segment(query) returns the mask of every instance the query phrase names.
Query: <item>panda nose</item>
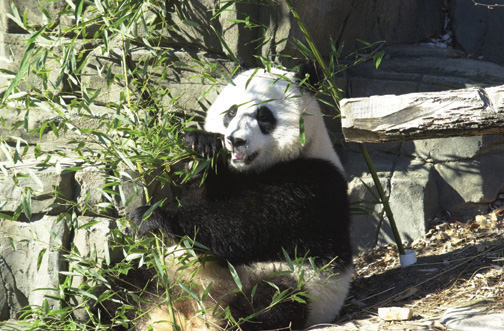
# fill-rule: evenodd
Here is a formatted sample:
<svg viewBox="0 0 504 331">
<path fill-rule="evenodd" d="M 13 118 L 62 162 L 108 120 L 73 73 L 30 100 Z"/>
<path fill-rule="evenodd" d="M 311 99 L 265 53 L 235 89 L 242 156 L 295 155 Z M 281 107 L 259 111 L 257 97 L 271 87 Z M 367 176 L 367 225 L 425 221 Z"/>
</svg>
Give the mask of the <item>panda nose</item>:
<svg viewBox="0 0 504 331">
<path fill-rule="evenodd" d="M 231 136 L 227 137 L 227 139 L 233 147 L 237 147 L 242 146 L 246 144 L 246 140 L 244 139 Z"/>
</svg>

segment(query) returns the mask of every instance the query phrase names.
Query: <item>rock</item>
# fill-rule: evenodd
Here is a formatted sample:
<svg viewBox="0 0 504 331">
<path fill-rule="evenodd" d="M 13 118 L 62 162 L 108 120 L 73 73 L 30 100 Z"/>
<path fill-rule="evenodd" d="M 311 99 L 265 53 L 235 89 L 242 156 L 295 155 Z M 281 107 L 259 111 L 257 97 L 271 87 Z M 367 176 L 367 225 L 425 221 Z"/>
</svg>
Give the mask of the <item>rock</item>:
<svg viewBox="0 0 504 331">
<path fill-rule="evenodd" d="M 473 212 L 487 212 L 488 206 L 487 204 L 493 201 L 504 188 L 504 183 L 500 180 L 498 174 L 504 172 L 504 155 L 485 154 L 471 159 L 464 159 L 447 163 L 441 163 L 434 165 L 439 177 L 437 179 L 439 194 L 439 202 L 445 209 L 454 210 L 463 208 L 472 204 L 485 204 L 484 210 L 477 209 Z"/>
<path fill-rule="evenodd" d="M 402 241 L 406 241 L 410 242 L 426 233 L 429 227 L 428 219 L 439 209 L 438 198 L 438 193 L 434 177 L 434 168 L 432 164 L 426 164 L 422 162 L 412 161 L 405 158 L 399 158 L 390 181 L 390 193 L 389 198 L 390 204 Z M 385 228 L 389 228 L 388 221 Z"/>
<path fill-rule="evenodd" d="M 479 303 L 471 303 L 465 306 L 449 308 L 440 319 L 440 322 L 450 330 L 463 331 L 477 331 L 481 330 L 490 331 L 498 331 L 502 330 L 504 323 L 504 313 L 493 313 L 489 314 L 485 312 L 484 305 L 484 301 Z"/>
<path fill-rule="evenodd" d="M 214 82 L 207 80 L 203 81 L 199 76 L 199 65 L 195 66 L 196 60 L 216 66 L 216 71 L 225 76 L 232 72 L 233 64 L 224 58 L 200 51 L 196 49 L 182 48 L 163 53 L 167 61 L 175 64 L 168 67 L 162 66 L 149 66 L 148 74 L 151 80 L 147 83 L 155 83 L 162 87 L 169 88 L 169 93 L 159 103 L 171 110 L 174 104 L 173 97 L 177 99 L 177 105 L 187 110 L 201 109 L 206 110 L 215 98 L 218 92 L 218 88 L 214 88 Z M 96 49 L 91 52 L 89 61 L 83 71 L 83 84 L 102 90 L 95 100 L 98 105 L 105 105 L 111 102 L 120 103 L 121 93 L 125 93 L 125 87 L 114 82 L 109 84 L 106 76 L 99 74 L 110 69 L 111 75 L 123 75 L 122 69 L 117 63 L 121 55 L 121 49 L 117 47 L 111 49 L 108 56 L 102 55 L 101 49 Z M 143 66 L 144 61 L 152 61 L 152 51 L 139 47 L 131 50 L 130 54 L 133 64 Z M 132 84 L 129 90 L 134 94 L 139 94 Z"/>
<path fill-rule="evenodd" d="M 401 154 L 410 157 L 418 158 L 425 161 L 437 163 L 452 162 L 462 160 L 472 159 L 479 156 L 490 154 L 499 154 L 504 153 L 504 137 L 499 135 L 487 135 L 483 136 L 461 137 L 456 137 L 432 139 L 425 139 L 402 143 Z"/>
<path fill-rule="evenodd" d="M 110 265 L 121 260 L 122 256 L 122 252 L 121 248 L 116 246 L 113 250 L 113 244 L 118 244 L 112 241 L 111 231 L 117 228 L 117 221 L 100 217 L 84 217 L 82 216 L 77 219 L 81 227 L 75 230 L 73 240 L 71 244 L 71 250 L 74 254 L 78 252 L 69 263 L 68 268 L 70 272 L 79 272 L 74 269 L 78 260 L 82 259 L 91 260 L 99 267 L 103 265 Z M 88 317 L 87 313 L 80 304 L 83 298 L 76 296 L 76 302 L 73 304 L 76 309 L 73 313 L 76 318 L 80 321 L 86 321 Z M 84 276 L 74 276 L 72 286 L 77 287 L 84 281 Z M 96 224 L 89 226 L 84 226 L 92 222 Z M 96 268 L 90 267 L 96 273 Z M 91 262 L 89 265 L 93 265 Z"/>
<path fill-rule="evenodd" d="M 465 88 L 475 86 L 486 86 L 504 84 L 504 67 L 494 63 L 467 58 L 459 51 L 424 45 L 393 45 L 384 48 L 386 56 L 377 70 L 373 62 L 362 63 L 354 67 L 349 68 L 349 83 L 347 97 L 368 97 L 374 95 L 383 95 L 392 94 L 396 95 L 419 92 L 432 92 Z"/>
<path fill-rule="evenodd" d="M 315 44 L 319 46 L 323 55 L 330 54 L 329 36 L 339 44 L 345 43 L 345 52 L 349 52 L 363 46 L 358 40 L 364 40 L 368 42 L 383 41 L 393 44 L 400 43 L 416 43 L 432 35 L 438 34 L 442 30 L 443 20 L 441 9 L 442 1 L 438 0 L 426 2 L 410 0 L 405 1 L 395 0 L 384 3 L 369 0 L 349 2 L 349 1 L 317 0 L 313 2 L 305 2 L 299 1 L 295 3 L 295 7 L 314 39 Z M 294 37 L 300 40 L 305 39 L 291 17 L 291 27 L 289 37 Z M 316 33 L 323 30 L 325 33 Z"/>
<path fill-rule="evenodd" d="M 77 203 L 81 208 L 82 212 L 88 215 L 112 215 L 114 203 L 112 196 L 102 194 L 104 186 L 107 182 L 106 177 L 106 172 L 102 169 L 96 166 L 87 166 L 75 173 L 76 188 L 75 197 Z M 109 197 L 111 201 L 107 201 L 107 197 Z"/>
<path fill-rule="evenodd" d="M 0 28 L 0 69 L 6 70 L 8 72 L 0 72 L 0 93 L 2 97 L 9 84 L 9 80 L 13 79 L 18 70 L 26 50 L 27 40 L 29 36 L 24 34 L 10 33 L 2 32 Z M 27 91 L 29 86 L 42 90 L 46 90 L 57 93 L 61 89 L 63 89 L 63 81 L 58 82 L 57 80 L 60 69 L 59 63 L 47 60 L 46 68 L 51 70 L 47 72 L 48 78 L 47 89 L 44 85 L 43 80 L 32 73 L 27 74 L 24 79 L 20 81 L 17 87 L 22 91 Z M 9 2 L 5 1 L 0 1 L 0 11 L 1 9 L 1 4 Z M 58 50 L 54 49 L 56 54 Z M 1 15 L 1 17 L 5 17 L 5 15 Z"/>
<path fill-rule="evenodd" d="M 13 3 L 17 8 L 18 12 L 23 20 L 23 14 L 26 10 L 27 20 L 29 24 L 35 24 L 35 27 L 40 27 L 43 25 L 51 22 L 51 20 L 43 14 L 38 2 L 22 0 L 14 0 Z M 44 7 L 51 16 L 53 20 L 57 20 L 62 22 L 62 27 L 68 26 L 73 23 L 72 19 L 73 15 L 59 15 L 65 8 L 67 6 L 65 2 L 58 2 L 43 3 Z M 0 19 L 0 32 L 17 33 L 25 33 L 26 31 L 14 22 L 6 17 L 6 15 L 2 15 Z M 12 14 L 10 3 L 10 1 L 0 1 L 0 11 L 3 13 L 7 13 Z"/>
<path fill-rule="evenodd" d="M 87 110 L 75 108 L 63 109 L 59 115 L 48 103 L 44 102 L 34 101 L 34 103 L 28 110 L 24 103 L 14 102 L 8 102 L 0 116 L 5 126 L 0 126 L 0 137 L 14 144 L 17 142 L 12 137 L 21 137 L 23 148 L 27 143 L 31 145 L 50 143 L 52 149 L 45 149 L 53 152 L 72 149 L 75 144 L 69 146 L 68 141 L 74 139 L 87 143 L 90 148 L 97 147 L 92 143 L 96 141 L 96 137 L 92 135 L 84 135 L 79 132 L 80 129 L 98 129 L 104 126 L 104 121 L 108 120 L 112 117 L 113 111 L 105 107 L 93 105 L 89 106 Z M 62 122 L 69 123 L 60 126 L 57 137 L 47 123 L 52 122 L 55 126 L 59 126 Z M 45 129 L 40 132 L 40 128 L 45 124 Z M 60 114 L 66 114 L 65 118 Z M 20 127 L 19 123 L 24 123 Z"/>
<path fill-rule="evenodd" d="M 87 258 L 98 262 L 105 261 L 108 254 L 110 260 L 105 262 L 112 263 L 122 256 L 122 250 L 118 247 L 113 251 L 111 247 L 113 243 L 111 238 L 109 237 L 111 230 L 118 228 L 115 220 L 101 217 L 91 217 L 81 216 L 78 218 L 79 226 L 75 231 L 72 246 L 76 247 L 82 258 Z M 89 226 L 84 226 L 92 222 L 95 224 Z"/>
<path fill-rule="evenodd" d="M 31 159 L 13 165 L 8 162 L 1 162 L 2 166 L 6 169 L 8 175 L 0 177 L 0 205 L 2 205 L 2 212 L 15 212 L 21 204 L 21 197 L 25 196 L 28 188 L 32 189 L 31 197 L 32 215 L 46 213 L 55 215 L 61 212 L 65 209 L 62 199 L 73 200 L 75 186 L 73 172 L 62 173 L 63 170 L 79 165 L 79 163 L 73 159 L 57 157 L 52 157 L 51 162 L 44 166 L 36 166 L 42 161 Z M 55 187 L 59 192 L 59 197 L 54 194 Z"/>
<path fill-rule="evenodd" d="M 61 247 L 68 247 L 69 233 L 64 221 L 55 216 L 42 216 L 33 218 L 31 222 L 16 222 L 3 219 L 1 223 L 0 250 L 0 274 L 2 285 L 0 292 L 0 309 L 2 317 L 13 318 L 17 317 L 19 309 L 27 305 L 43 305 L 46 294 L 58 296 L 58 292 L 50 289 L 57 289 L 59 284 L 59 272 L 65 270 Z M 50 309 L 61 309 L 59 300 L 47 298 Z"/>
<path fill-rule="evenodd" d="M 134 172 L 123 165 L 119 165 L 120 184 L 113 189 L 120 193 L 114 196 L 114 202 L 116 211 L 119 216 L 127 216 L 137 208 L 146 204 L 146 197 L 143 184 L 137 173 Z M 166 186 L 162 189 L 163 197 L 170 201 L 173 199 L 169 185 L 164 185 Z M 153 198 L 155 198 L 154 193 L 159 191 L 158 182 L 154 190 L 154 192 L 150 191 Z"/>
<path fill-rule="evenodd" d="M 500 7 L 489 8 L 486 6 L 501 3 L 497 1 L 475 1 L 483 5 L 476 5 L 474 1 L 454 0 L 452 7 L 452 27 L 457 43 L 468 53 L 476 57 L 502 64 L 504 64 L 504 59 L 502 55 L 504 52 L 504 37 L 501 32 L 504 30 L 504 10 Z"/>
<path fill-rule="evenodd" d="M 382 307 L 378 308 L 378 315 L 382 320 L 389 321 L 403 321 L 408 320 L 412 318 L 413 314 L 412 310 L 410 308 L 396 307 Z"/>
<path fill-rule="evenodd" d="M 352 178 L 349 183 L 349 189 L 350 199 L 354 204 L 352 207 L 354 208 L 352 217 L 351 230 L 352 243 L 355 251 L 370 249 L 377 243 L 393 241 L 392 233 L 387 222 L 383 220 L 384 211 L 382 205 L 376 202 L 376 198 L 377 194 L 374 188 L 374 182 L 369 174 L 362 174 Z M 379 176 L 382 186 L 386 189 L 388 188 L 389 174 L 380 171 Z M 376 166 L 380 167 L 381 163 L 380 161 Z M 378 228 L 382 229 L 378 234 Z M 355 156 L 362 158 L 362 155 Z M 349 171 L 349 167 L 345 167 Z"/>
</svg>

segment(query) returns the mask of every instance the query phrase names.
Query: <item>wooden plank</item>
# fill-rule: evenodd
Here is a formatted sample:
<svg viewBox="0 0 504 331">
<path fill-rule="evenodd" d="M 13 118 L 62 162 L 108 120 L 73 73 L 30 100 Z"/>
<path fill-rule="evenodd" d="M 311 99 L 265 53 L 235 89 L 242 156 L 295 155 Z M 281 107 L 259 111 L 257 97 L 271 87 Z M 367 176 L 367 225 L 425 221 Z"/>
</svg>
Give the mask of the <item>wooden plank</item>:
<svg viewBox="0 0 504 331">
<path fill-rule="evenodd" d="M 372 96 L 368 98 L 360 98 L 342 99 L 340 105 L 342 117 L 342 129 L 346 140 L 354 142 L 377 142 L 434 138 L 454 136 L 463 136 L 497 134 L 504 134 L 504 85 L 485 88 L 472 88 L 439 92 L 419 93 L 397 95 Z"/>
</svg>

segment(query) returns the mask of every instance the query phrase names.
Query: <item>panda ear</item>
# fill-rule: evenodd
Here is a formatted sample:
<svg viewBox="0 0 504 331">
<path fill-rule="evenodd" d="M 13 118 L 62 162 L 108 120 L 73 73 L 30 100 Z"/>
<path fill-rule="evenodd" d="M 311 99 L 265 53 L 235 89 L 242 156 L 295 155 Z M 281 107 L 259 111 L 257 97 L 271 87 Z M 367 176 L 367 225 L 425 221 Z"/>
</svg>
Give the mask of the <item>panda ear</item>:
<svg viewBox="0 0 504 331">
<path fill-rule="evenodd" d="M 309 76 L 303 85 L 309 87 L 307 88 L 316 90 L 319 86 L 323 78 L 323 73 L 320 68 L 318 64 L 312 61 L 308 60 L 301 64 L 295 76 L 296 80 L 302 81 L 306 78 L 307 74 Z"/>
</svg>

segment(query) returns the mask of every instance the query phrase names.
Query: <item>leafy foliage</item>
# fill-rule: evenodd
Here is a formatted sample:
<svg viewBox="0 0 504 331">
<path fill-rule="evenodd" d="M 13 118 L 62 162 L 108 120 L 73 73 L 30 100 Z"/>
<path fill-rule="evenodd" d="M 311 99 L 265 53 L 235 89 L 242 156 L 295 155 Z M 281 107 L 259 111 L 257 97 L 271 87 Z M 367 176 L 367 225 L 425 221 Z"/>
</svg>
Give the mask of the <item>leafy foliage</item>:
<svg viewBox="0 0 504 331">
<path fill-rule="evenodd" d="M 34 216 L 34 201 L 49 194 L 55 195 L 54 203 L 47 207 L 46 212 L 56 213 L 71 234 L 92 229 L 101 222 L 117 219 L 120 227 L 129 226 L 128 221 L 120 211 L 130 205 L 137 196 L 142 196 L 149 203 L 164 204 L 163 200 L 157 202 L 149 189 L 158 184 L 157 190 L 182 182 L 200 172 L 208 171 L 213 161 L 200 158 L 182 144 L 181 133 L 195 117 L 189 115 L 179 102 L 180 96 L 169 89 L 164 82 L 175 70 L 194 71 L 194 78 L 209 86 L 197 99 L 205 98 L 220 82 L 230 82 L 229 77 L 240 68 L 239 60 L 214 22 L 224 14 L 235 10 L 236 1 L 221 1 L 208 22 L 209 30 L 213 31 L 230 60 L 231 70 L 189 55 L 185 61 L 174 56 L 166 36 L 172 32 L 180 32 L 183 27 L 199 27 L 186 13 L 190 10 L 188 1 L 130 0 L 70 0 L 57 12 L 49 10 L 51 1 L 39 1 L 41 22 L 29 22 L 27 12 L 20 13 L 12 1 L 8 18 L 27 33 L 26 48 L 16 72 L 0 69 L 10 79 L 0 100 L 0 120 L 3 130 L 11 133 L 0 137 L 0 150 L 5 162 L 0 163 L 0 180 L 20 189 L 20 202 L 8 201 L 0 203 L 0 220 L 31 220 Z M 167 292 L 161 294 L 170 307 L 171 291 L 176 285 L 197 301 L 204 302 L 208 292 L 199 295 L 192 291 L 190 283 L 176 282 L 167 278 L 165 258 L 169 252 L 164 238 L 154 237 L 135 241 L 132 237 L 116 228 L 110 230 L 102 248 L 82 253 L 74 243 L 63 244 L 52 231 L 53 242 L 44 242 L 36 236 L 20 240 L 39 242 L 43 247 L 37 257 L 37 270 L 50 252 L 61 252 L 68 270 L 60 272 L 59 283 L 39 306 L 27 306 L 19 314 L 19 326 L 29 330 L 60 329 L 70 330 L 107 329 L 89 310 L 89 303 L 114 298 L 110 280 L 118 279 L 134 268 L 143 267 L 156 273 L 155 279 L 165 286 Z M 102 198 L 97 204 L 87 192 L 83 202 L 78 203 L 58 186 L 49 189 L 38 171 L 24 171 L 20 165 L 31 159 L 38 161 L 37 170 L 52 167 L 61 168 L 60 176 L 71 176 L 92 166 L 103 170 L 102 186 L 96 189 Z M 339 91 L 334 82 L 333 73 L 345 70 L 349 64 L 339 62 L 344 47 L 330 40 L 332 51 L 327 62 L 316 51 L 309 35 L 291 3 L 290 8 L 306 37 L 305 41 L 291 40 L 300 53 L 322 65 L 325 78 L 321 86 L 311 87 L 324 103 L 336 108 L 339 100 Z M 268 28 L 241 11 L 231 22 L 247 29 L 257 29 L 264 36 L 253 41 L 257 48 L 270 41 L 267 32 Z M 179 267 L 183 269 L 199 263 L 195 253 L 205 250 L 190 238 L 182 238 L 178 248 L 185 250 Z M 300 274 L 298 288 L 293 294 L 277 289 L 271 305 L 290 300 L 305 302 L 307 295 L 300 290 L 305 281 Z M 133 305 L 124 305 L 110 323 L 114 325 L 126 325 L 146 312 L 130 318 Z M 286 257 L 291 273 L 299 272 L 309 258 Z M 271 60 L 282 56 L 271 54 L 267 56 L 257 56 L 257 61 L 267 68 L 281 65 Z M 229 268 L 239 292 L 243 287 L 235 269 L 231 264 Z M 227 309 L 222 315 L 233 327 L 243 322 L 234 320 Z M 64 156 L 76 161 L 73 165 L 62 167 L 60 161 Z M 18 238 L 8 235 L 12 250 L 17 250 Z M 191 170 L 186 173 L 177 165 L 192 162 Z M 355 53 L 353 65 L 368 59 Z M 100 216 L 92 222 L 85 223 L 83 215 Z M 107 288 L 97 297 L 95 289 L 100 283 Z M 372 55 L 378 65 L 383 53 L 379 50 Z M 53 140 L 65 142 L 57 146 L 44 144 Z M 217 314 L 213 308 L 205 307 L 202 312 Z M 130 303 L 141 298 L 132 291 Z M 300 120 L 301 138 L 304 142 L 303 120 Z M 375 49 L 377 44 L 365 44 L 366 48 Z M 96 81 L 105 81 L 105 86 L 97 87 Z M 131 185 L 133 193 L 127 193 L 126 185 Z M 2 328 L 16 327 L 5 323 Z M 332 101 L 322 96 L 333 96 Z"/>
</svg>

